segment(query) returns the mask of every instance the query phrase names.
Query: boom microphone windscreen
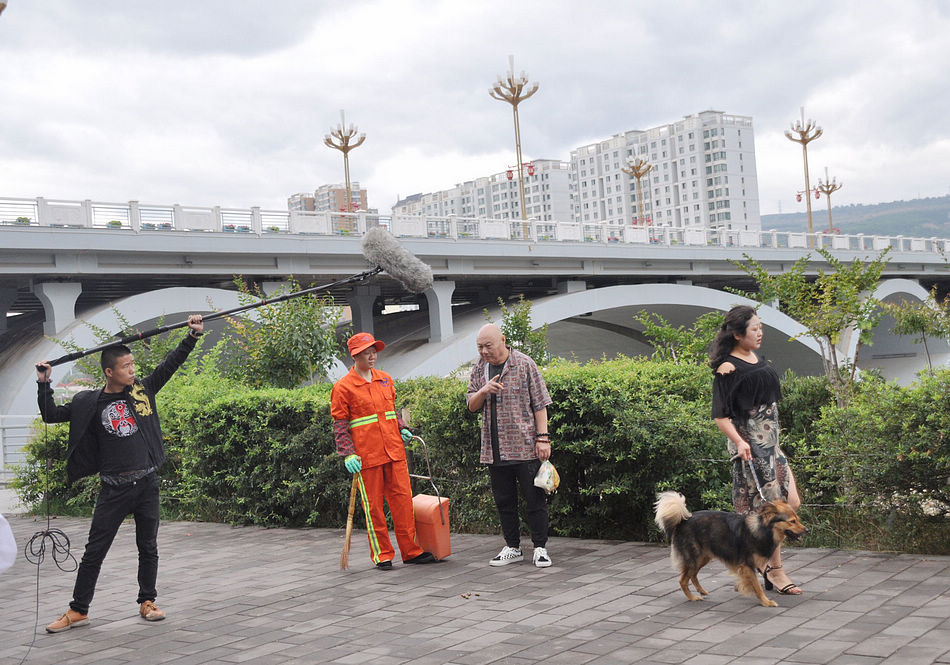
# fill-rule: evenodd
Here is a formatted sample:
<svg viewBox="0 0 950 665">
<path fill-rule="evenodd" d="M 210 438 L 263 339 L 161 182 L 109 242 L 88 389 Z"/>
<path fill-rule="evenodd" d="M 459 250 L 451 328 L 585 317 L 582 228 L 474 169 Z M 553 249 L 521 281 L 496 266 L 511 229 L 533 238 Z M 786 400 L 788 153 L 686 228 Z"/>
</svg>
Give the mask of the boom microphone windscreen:
<svg viewBox="0 0 950 665">
<path fill-rule="evenodd" d="M 373 264 L 381 267 L 384 271 L 397 280 L 408 290 L 413 293 L 421 293 L 433 285 L 432 269 L 403 247 L 401 243 L 382 227 L 374 227 L 366 232 L 362 241 L 362 252 L 365 258 Z"/>
</svg>

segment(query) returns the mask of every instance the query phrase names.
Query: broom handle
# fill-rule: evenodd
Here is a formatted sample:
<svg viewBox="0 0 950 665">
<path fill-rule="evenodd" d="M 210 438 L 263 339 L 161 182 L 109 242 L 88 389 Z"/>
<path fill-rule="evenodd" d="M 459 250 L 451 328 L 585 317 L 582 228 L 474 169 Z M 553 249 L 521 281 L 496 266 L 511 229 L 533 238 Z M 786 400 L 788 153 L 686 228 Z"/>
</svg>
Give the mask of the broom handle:
<svg viewBox="0 0 950 665">
<path fill-rule="evenodd" d="M 358 474 L 353 474 L 350 497 L 349 502 L 347 524 L 347 541 L 349 541 L 350 534 L 352 533 L 353 524 L 358 486 Z"/>
<path fill-rule="evenodd" d="M 356 498 L 358 487 L 358 474 L 353 474 L 346 526 L 343 553 L 341 557 L 341 568 L 346 568 L 348 564 L 348 553 L 350 545 L 353 528 L 353 523 L 355 510 Z M 345 557 L 346 561 L 343 560 Z"/>
</svg>

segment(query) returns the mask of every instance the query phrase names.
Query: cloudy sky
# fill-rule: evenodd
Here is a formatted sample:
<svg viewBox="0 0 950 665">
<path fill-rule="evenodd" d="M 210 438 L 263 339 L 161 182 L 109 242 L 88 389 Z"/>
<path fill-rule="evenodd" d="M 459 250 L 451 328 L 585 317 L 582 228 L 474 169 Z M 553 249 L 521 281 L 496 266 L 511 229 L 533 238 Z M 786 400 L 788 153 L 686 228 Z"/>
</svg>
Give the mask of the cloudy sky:
<svg viewBox="0 0 950 665">
<path fill-rule="evenodd" d="M 447 188 L 460 181 L 502 171 L 515 162 L 511 107 L 488 96 L 489 85 L 508 68 L 508 55 L 542 87 L 520 108 L 524 157 L 568 159 L 572 149 L 626 130 L 650 128 L 709 108 L 753 117 L 762 213 L 803 210 L 794 193 L 803 187 L 801 149 L 782 135 L 803 107 L 825 131 L 808 149 L 814 183 L 826 167 L 846 186 L 834 195 L 834 203 L 869 203 L 950 194 L 950 5 L 942 0 L 661 2 L 632 0 L 461 1 L 173 0 L 11 0 L 0 18 L 0 197 L 27 197 L 285 209 L 287 196 L 343 179 L 342 156 L 323 145 L 323 135 L 338 122 L 340 108 L 369 138 L 351 154 L 351 177 L 369 189 L 369 204 L 387 213 L 398 196 Z"/>
</svg>

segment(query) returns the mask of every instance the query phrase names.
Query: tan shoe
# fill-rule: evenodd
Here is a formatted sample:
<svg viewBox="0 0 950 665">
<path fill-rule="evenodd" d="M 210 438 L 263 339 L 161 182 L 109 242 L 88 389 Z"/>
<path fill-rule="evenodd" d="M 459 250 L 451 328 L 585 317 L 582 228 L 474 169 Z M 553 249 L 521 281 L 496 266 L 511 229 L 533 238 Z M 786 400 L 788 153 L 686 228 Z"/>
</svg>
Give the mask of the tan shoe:
<svg viewBox="0 0 950 665">
<path fill-rule="evenodd" d="M 150 600 L 147 600 L 141 603 L 139 613 L 146 621 L 159 621 L 165 619 L 165 613 L 156 606 L 154 602 Z"/>
<path fill-rule="evenodd" d="M 56 633 L 65 631 L 71 628 L 89 625 L 89 621 L 88 614 L 82 614 L 70 609 L 55 621 L 46 627 L 46 631 L 50 633 Z"/>
</svg>

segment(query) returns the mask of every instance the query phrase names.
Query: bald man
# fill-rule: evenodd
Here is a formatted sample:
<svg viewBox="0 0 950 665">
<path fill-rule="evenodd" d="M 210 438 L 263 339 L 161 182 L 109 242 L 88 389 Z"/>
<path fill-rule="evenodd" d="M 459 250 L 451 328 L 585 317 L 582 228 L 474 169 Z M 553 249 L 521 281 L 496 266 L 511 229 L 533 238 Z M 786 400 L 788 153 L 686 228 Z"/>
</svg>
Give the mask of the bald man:
<svg viewBox="0 0 950 665">
<path fill-rule="evenodd" d="M 538 568 L 549 567 L 552 563 L 547 551 L 548 514 L 545 493 L 532 482 L 541 464 L 551 456 L 551 448 L 548 430 L 547 407 L 552 401 L 536 364 L 530 357 L 508 346 L 500 329 L 495 324 L 487 324 L 479 330 L 476 341 L 480 359 L 472 368 L 467 395 L 467 406 L 470 412 L 482 412 L 480 462 L 488 465 L 492 491 L 498 512 L 506 545 L 490 562 L 490 566 L 502 566 L 524 560 L 520 544 L 520 523 L 518 515 L 518 485 L 526 501 L 527 509 L 526 518 L 530 527 L 533 546 L 533 562 Z"/>
</svg>

